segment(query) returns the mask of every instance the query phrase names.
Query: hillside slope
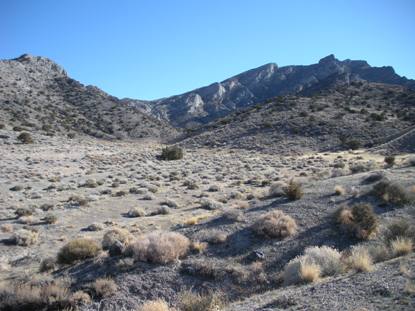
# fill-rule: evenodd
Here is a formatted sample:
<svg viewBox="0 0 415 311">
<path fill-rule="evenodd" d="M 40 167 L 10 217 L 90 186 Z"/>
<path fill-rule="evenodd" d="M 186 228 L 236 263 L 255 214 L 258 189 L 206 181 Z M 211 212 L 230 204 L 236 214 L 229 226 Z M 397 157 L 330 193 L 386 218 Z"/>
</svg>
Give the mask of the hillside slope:
<svg viewBox="0 0 415 311">
<path fill-rule="evenodd" d="M 47 58 L 22 55 L 21 57 L 11 60 L 0 61 L 0 123 L 13 127 L 17 126 L 29 129 L 33 131 L 42 131 L 46 134 L 51 135 L 58 133 L 66 134 L 70 132 L 75 132 L 103 138 L 171 138 L 178 132 L 166 123 L 156 119 L 128 106 L 116 98 L 107 94 L 98 88 L 91 86 L 85 86 L 69 77 L 61 67 Z"/>
<path fill-rule="evenodd" d="M 350 84 L 340 84 L 313 96 L 290 96 L 278 97 L 243 111 L 238 111 L 213 123 L 203 126 L 192 132 L 181 143 L 187 147 L 210 146 L 225 146 L 236 148 L 253 149 L 279 153 L 301 153 L 309 151 L 322 151 L 362 147 L 370 147 L 379 144 L 386 137 L 398 134 L 415 123 L 415 92 L 403 87 L 376 83 L 354 82 Z M 405 147 L 404 143 L 396 147 L 396 152 Z"/>
</svg>

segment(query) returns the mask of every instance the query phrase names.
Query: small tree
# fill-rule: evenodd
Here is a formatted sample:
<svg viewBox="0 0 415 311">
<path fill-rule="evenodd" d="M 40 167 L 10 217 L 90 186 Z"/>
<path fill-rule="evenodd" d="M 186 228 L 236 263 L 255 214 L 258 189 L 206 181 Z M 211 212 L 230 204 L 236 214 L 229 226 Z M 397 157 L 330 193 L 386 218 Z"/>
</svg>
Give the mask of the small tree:
<svg viewBox="0 0 415 311">
<path fill-rule="evenodd" d="M 161 160 L 178 160 L 183 158 L 183 152 L 182 148 L 175 146 L 170 146 L 172 147 L 167 147 L 163 149 L 161 154 L 160 157 Z"/>
<path fill-rule="evenodd" d="M 395 156 L 393 155 L 389 155 L 391 156 L 387 156 L 384 158 L 384 162 L 389 166 L 393 166 L 395 163 Z"/>
</svg>

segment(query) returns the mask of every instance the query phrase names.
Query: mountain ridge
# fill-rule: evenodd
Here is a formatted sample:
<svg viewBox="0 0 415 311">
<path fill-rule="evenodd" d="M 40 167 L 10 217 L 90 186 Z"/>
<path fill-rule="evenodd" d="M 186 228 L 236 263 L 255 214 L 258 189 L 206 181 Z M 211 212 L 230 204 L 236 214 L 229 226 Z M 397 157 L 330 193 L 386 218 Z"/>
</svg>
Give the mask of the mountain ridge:
<svg viewBox="0 0 415 311">
<path fill-rule="evenodd" d="M 150 113 L 157 118 L 165 120 L 177 127 L 192 127 L 210 122 L 235 110 L 246 107 L 276 96 L 292 94 L 308 95 L 325 88 L 330 80 L 340 82 L 364 81 L 400 85 L 415 90 L 415 80 L 408 79 L 397 75 L 392 66 L 373 67 L 363 60 L 353 60 L 347 59 L 343 61 L 337 59 L 331 54 L 320 59 L 318 63 L 307 65 L 292 65 L 280 67 L 274 63 L 269 63 L 246 71 L 219 82 L 215 82 L 207 86 L 201 87 L 185 93 L 151 101 L 134 100 L 126 98 L 122 100 L 146 113 Z"/>
</svg>

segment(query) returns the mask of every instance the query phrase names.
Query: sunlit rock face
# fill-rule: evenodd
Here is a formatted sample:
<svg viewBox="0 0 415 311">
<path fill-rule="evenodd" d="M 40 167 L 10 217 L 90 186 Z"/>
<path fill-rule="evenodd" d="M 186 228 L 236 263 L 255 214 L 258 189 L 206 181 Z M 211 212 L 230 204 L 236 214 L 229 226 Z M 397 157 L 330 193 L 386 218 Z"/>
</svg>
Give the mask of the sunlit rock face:
<svg viewBox="0 0 415 311">
<path fill-rule="evenodd" d="M 206 123 L 228 114 L 237 109 L 244 108 L 276 96 L 299 93 L 308 95 L 328 88 L 338 83 L 349 83 L 354 81 L 365 80 L 371 82 L 387 83 L 400 85 L 415 89 L 415 81 L 407 79 L 396 74 L 392 67 L 371 67 L 366 61 L 356 60 L 348 60 L 340 61 L 332 54 L 321 59 L 318 63 L 305 66 L 290 66 L 280 67 L 272 63 L 247 71 L 223 81 L 179 95 L 148 102 L 143 106 L 140 100 L 139 106 L 145 113 L 150 113 L 158 118 L 166 120 L 179 127 L 189 127 Z"/>
</svg>

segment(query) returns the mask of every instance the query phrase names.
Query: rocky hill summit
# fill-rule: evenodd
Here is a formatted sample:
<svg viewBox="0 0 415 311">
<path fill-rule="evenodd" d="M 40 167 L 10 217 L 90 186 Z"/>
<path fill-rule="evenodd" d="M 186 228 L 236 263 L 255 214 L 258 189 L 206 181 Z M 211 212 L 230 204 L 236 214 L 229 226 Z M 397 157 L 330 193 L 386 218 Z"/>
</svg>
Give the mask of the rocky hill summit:
<svg viewBox="0 0 415 311">
<path fill-rule="evenodd" d="M 80 134 L 109 139 L 118 138 L 168 138 L 176 135 L 177 131 L 169 125 L 125 104 L 118 99 L 93 86 L 85 86 L 77 81 L 70 78 L 63 68 L 47 58 L 25 54 L 15 59 L 0 61 L 0 124 L 19 131 L 27 129 L 33 132 L 41 132 L 46 135 L 63 134 Z"/>
<path fill-rule="evenodd" d="M 309 95 L 321 90 L 327 89 L 338 83 L 349 83 L 355 81 L 364 81 L 400 85 L 408 88 L 415 89 L 415 81 L 397 75 L 392 67 L 372 67 L 365 61 L 348 59 L 343 61 L 337 60 L 333 54 L 323 58 L 316 64 L 302 66 L 288 66 L 280 67 L 276 64 L 272 63 L 247 71 L 218 83 L 213 84 L 179 95 L 148 102 L 125 99 L 123 101 L 134 105 L 143 111 L 163 120 L 167 120 L 176 126 L 189 128 L 210 122 L 219 117 L 223 117 L 236 110 L 250 106 L 276 96 L 287 95 Z"/>
</svg>

